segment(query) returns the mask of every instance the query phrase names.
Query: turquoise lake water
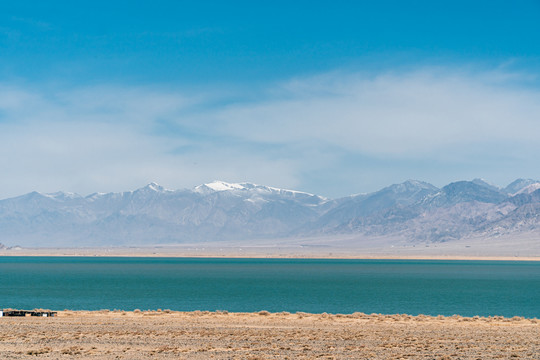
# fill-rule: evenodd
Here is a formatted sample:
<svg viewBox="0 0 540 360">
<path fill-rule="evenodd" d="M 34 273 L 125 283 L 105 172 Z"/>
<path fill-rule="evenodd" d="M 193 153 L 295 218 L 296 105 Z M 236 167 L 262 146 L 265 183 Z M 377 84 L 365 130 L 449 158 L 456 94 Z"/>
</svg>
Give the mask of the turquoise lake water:
<svg viewBox="0 0 540 360">
<path fill-rule="evenodd" d="M 269 311 L 349 313 L 356 312 L 392 314 L 396 313 L 441 315 L 486 316 L 491 315 L 540 317 L 540 262 L 484 261 L 347 260 L 281 259 L 139 258 L 69 257 L 0 257 L 0 308 L 31 309 L 35 308 L 87 310 L 110 309 L 168 309 L 184 311 L 201 310 L 225 310 L 238 312 Z"/>
</svg>

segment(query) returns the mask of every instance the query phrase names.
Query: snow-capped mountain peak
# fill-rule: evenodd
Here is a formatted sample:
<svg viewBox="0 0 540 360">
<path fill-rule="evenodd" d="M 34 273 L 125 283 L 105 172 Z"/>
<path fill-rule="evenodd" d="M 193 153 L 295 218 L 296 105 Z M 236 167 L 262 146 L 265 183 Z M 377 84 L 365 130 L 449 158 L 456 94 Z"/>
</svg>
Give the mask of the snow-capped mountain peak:
<svg viewBox="0 0 540 360">
<path fill-rule="evenodd" d="M 319 199 L 321 201 L 328 200 L 320 196 L 305 192 L 283 189 L 274 187 L 255 184 L 246 182 L 242 183 L 231 183 L 217 180 L 210 183 L 203 184 L 196 187 L 192 191 L 203 194 L 207 194 L 215 192 L 232 191 L 241 191 L 251 195 L 256 194 L 269 194 L 282 195 L 294 197 L 310 197 Z"/>
<path fill-rule="evenodd" d="M 43 196 L 56 200 L 61 201 L 70 200 L 82 197 L 78 194 L 70 192 L 66 192 L 58 191 L 59 192 L 42 194 Z"/>
<path fill-rule="evenodd" d="M 150 182 L 146 187 L 147 189 L 152 190 L 158 192 L 166 191 L 165 190 L 165 188 L 154 182 Z"/>
<path fill-rule="evenodd" d="M 139 189 L 135 191 L 153 192 L 160 193 L 172 191 L 173 190 L 169 190 L 158 184 L 154 182 L 151 182 L 144 187 L 140 189 Z"/>
<path fill-rule="evenodd" d="M 215 191 L 240 190 L 245 190 L 246 188 L 242 184 L 234 183 L 229 183 L 222 181 L 214 181 L 212 182 L 204 185 Z"/>
<path fill-rule="evenodd" d="M 209 183 L 203 184 L 195 187 L 193 191 L 199 193 L 206 193 L 226 191 L 237 190 L 243 190 L 247 189 L 241 184 L 233 183 L 229 183 L 222 181 L 216 180 Z"/>
</svg>

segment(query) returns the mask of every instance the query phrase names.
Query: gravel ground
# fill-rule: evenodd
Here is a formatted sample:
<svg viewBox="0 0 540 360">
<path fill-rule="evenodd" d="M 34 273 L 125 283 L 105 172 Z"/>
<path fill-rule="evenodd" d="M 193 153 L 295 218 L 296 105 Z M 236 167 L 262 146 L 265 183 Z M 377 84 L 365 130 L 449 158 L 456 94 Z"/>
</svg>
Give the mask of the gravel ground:
<svg viewBox="0 0 540 360">
<path fill-rule="evenodd" d="M 56 318 L 27 317 L 23 318 L 8 317 L 0 318 L 0 359 L 20 359 L 24 358 L 63 359 L 79 358 L 84 359 L 540 359 L 540 321 L 535 319 L 493 317 L 489 318 L 440 317 L 397 315 L 368 315 L 360 313 L 349 315 L 269 313 L 265 311 L 254 313 L 143 311 L 128 312 L 103 310 L 96 312 L 60 312 Z"/>
</svg>

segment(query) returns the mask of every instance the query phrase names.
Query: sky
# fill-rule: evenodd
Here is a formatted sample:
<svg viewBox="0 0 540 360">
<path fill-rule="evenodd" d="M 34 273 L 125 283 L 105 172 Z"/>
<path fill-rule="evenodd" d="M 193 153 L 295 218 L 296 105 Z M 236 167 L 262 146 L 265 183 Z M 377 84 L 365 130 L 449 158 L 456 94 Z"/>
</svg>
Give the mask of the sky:
<svg viewBox="0 0 540 360">
<path fill-rule="evenodd" d="M 540 1 L 294 1 L 91 1 L 0 1 L 0 199 L 35 191 L 89 193 L 133 190 L 153 181 L 172 189 L 189 188 L 215 180 L 255 183 L 337 197 L 372 191 L 413 178 L 443 186 L 453 181 L 483 178 L 502 187 L 517 178 L 540 178 Z"/>
</svg>

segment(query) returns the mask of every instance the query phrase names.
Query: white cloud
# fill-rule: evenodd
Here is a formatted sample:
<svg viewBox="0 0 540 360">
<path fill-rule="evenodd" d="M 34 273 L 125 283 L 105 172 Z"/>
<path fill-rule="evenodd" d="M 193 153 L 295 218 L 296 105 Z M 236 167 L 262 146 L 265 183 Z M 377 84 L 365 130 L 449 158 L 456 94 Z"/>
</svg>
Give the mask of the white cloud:
<svg viewBox="0 0 540 360">
<path fill-rule="evenodd" d="M 68 190 L 85 194 L 95 191 L 116 191 L 136 188 L 155 180 L 169 187 L 189 187 L 215 179 L 231 181 L 250 181 L 335 195 L 370 190 L 411 177 L 441 182 L 481 175 L 496 182 L 508 181 L 515 176 L 537 176 L 540 124 L 540 92 L 534 87 L 521 85 L 530 80 L 530 74 L 513 74 L 502 71 L 477 72 L 446 69 L 424 69 L 407 73 L 387 73 L 372 75 L 336 72 L 308 78 L 299 78 L 269 87 L 258 101 L 249 100 L 217 106 L 215 102 L 228 96 L 151 87 L 101 86 L 68 89 L 32 88 L 22 85 L 0 85 L 0 171 L 2 175 L 0 198 L 17 195 L 33 190 L 44 191 Z M 506 164 L 514 173 L 499 171 Z"/>
<path fill-rule="evenodd" d="M 481 76 L 456 73 L 443 74 L 425 71 L 406 74 L 385 74 L 372 78 L 343 74 L 338 74 L 325 84 L 320 78 L 299 80 L 284 87 L 289 93 L 289 98 L 265 101 L 259 104 L 231 106 L 211 116 L 219 122 L 221 132 L 261 142 L 284 143 L 311 141 L 337 145 L 348 150 L 381 156 L 410 157 L 425 156 L 428 151 L 438 152 L 472 144 L 512 141 L 517 142 L 534 142 L 540 126 L 539 118 L 540 104 L 538 91 L 508 88 L 501 84 L 491 84 Z"/>
<path fill-rule="evenodd" d="M 0 90 L 0 159 L 1 184 L 0 198 L 19 195 L 33 190 L 52 192 L 60 189 L 87 194 L 96 191 L 119 191 L 133 189 L 152 181 L 157 181 L 172 187 L 189 187 L 218 177 L 240 182 L 244 173 L 260 181 L 267 179 L 275 183 L 295 183 L 294 177 L 290 176 L 292 165 L 287 159 L 270 159 L 261 154 L 244 153 L 243 149 L 232 146 L 213 144 L 209 139 L 201 142 L 190 138 L 189 132 L 169 134 L 167 129 L 156 127 L 162 119 L 181 121 L 181 113 L 201 101 L 196 96 L 188 97 L 174 92 L 116 87 L 97 87 L 58 92 L 27 90 L 19 87 L 3 86 Z M 175 148 L 192 147 L 193 151 L 186 153 L 175 153 Z"/>
</svg>

